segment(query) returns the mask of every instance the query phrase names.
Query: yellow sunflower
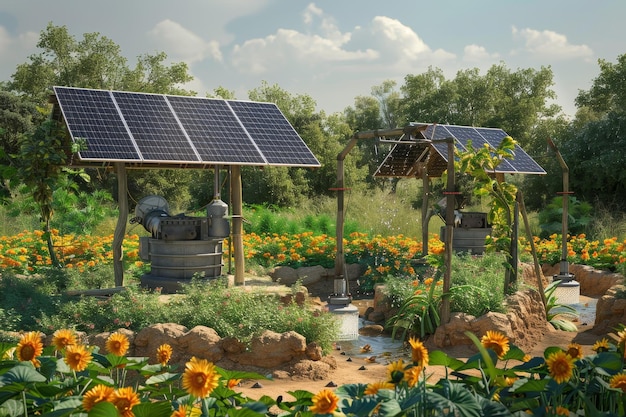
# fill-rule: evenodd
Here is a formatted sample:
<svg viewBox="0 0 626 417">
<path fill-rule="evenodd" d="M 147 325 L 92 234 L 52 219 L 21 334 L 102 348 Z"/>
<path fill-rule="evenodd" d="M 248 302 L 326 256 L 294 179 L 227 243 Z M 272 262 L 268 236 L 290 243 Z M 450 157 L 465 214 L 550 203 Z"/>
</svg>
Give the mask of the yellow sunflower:
<svg viewBox="0 0 626 417">
<path fill-rule="evenodd" d="M 404 379 L 407 383 L 409 387 L 412 387 L 416 385 L 419 381 L 420 376 L 422 372 L 422 368 L 418 366 L 413 366 L 405 370 L 404 375 Z"/>
<path fill-rule="evenodd" d="M 583 357 L 582 347 L 580 344 L 574 343 L 570 343 L 567 348 L 566 353 L 570 355 L 573 359 L 578 359 Z"/>
<path fill-rule="evenodd" d="M 161 344 L 157 349 L 156 353 L 157 361 L 163 366 L 167 365 L 167 364 L 171 358 L 173 351 L 172 347 L 168 344 Z"/>
<path fill-rule="evenodd" d="M 134 417 L 134 413 L 132 412 L 132 408 L 140 403 L 138 394 L 134 391 L 132 387 L 125 387 L 117 389 L 113 393 L 110 402 L 113 403 L 122 417 Z"/>
<path fill-rule="evenodd" d="M 115 332 L 110 335 L 106 342 L 106 347 L 107 351 L 117 356 L 124 356 L 128 350 L 130 344 L 128 338 L 124 334 L 119 332 Z"/>
<path fill-rule="evenodd" d="M 323 390 L 314 395 L 312 399 L 313 405 L 309 407 L 309 411 L 315 414 L 332 414 L 337 408 L 339 400 L 338 396 L 331 390 L 327 389 L 323 389 Z"/>
<path fill-rule="evenodd" d="M 207 396 L 217 387 L 220 376 L 215 370 L 215 365 L 204 359 L 199 359 L 192 357 L 190 361 L 186 363 L 186 369 L 183 375 L 182 384 L 183 388 L 190 394 L 199 398 L 203 398 Z"/>
<path fill-rule="evenodd" d="M 170 417 L 199 417 L 203 414 L 202 413 L 201 409 L 197 407 L 191 407 L 187 405 L 181 405 L 178 409 L 173 412 Z"/>
<path fill-rule="evenodd" d="M 572 377 L 574 366 L 574 359 L 565 352 L 559 351 L 549 355 L 546 362 L 550 376 L 559 384 L 568 381 Z"/>
<path fill-rule="evenodd" d="M 624 373 L 618 373 L 611 378 L 610 383 L 610 387 L 613 388 L 621 389 L 625 394 L 626 392 L 626 374 Z"/>
<path fill-rule="evenodd" d="M 111 401 L 114 390 L 113 388 L 105 385 L 99 384 L 84 394 L 82 404 L 85 411 L 89 411 L 93 408 L 95 404 L 105 401 Z"/>
<path fill-rule="evenodd" d="M 608 339 L 607 338 L 603 338 L 603 339 L 596 341 L 591 349 L 597 353 L 606 352 L 608 352 L 610 348 Z"/>
<path fill-rule="evenodd" d="M 35 367 L 39 367 L 40 363 L 37 358 L 37 357 L 41 355 L 43 351 L 43 344 L 41 338 L 41 334 L 36 331 L 29 332 L 22 335 L 17 345 L 16 352 L 17 359 L 20 361 L 30 361 Z"/>
<path fill-rule="evenodd" d="M 560 416 L 569 417 L 570 413 L 568 409 L 564 407 L 560 406 L 558 406 L 553 410 L 555 411 L 550 412 L 550 410 L 547 406 L 546 410 L 548 413 L 553 414 L 556 416 Z"/>
<path fill-rule="evenodd" d="M 84 370 L 91 361 L 92 360 L 92 356 L 89 350 L 85 346 L 81 345 L 69 345 L 66 350 L 65 355 L 65 361 L 71 370 L 79 372 Z"/>
<path fill-rule="evenodd" d="M 421 341 L 416 338 L 412 337 L 408 340 L 412 348 L 412 358 L 413 364 L 423 368 L 428 365 L 429 359 L 428 351 Z"/>
<path fill-rule="evenodd" d="M 58 351 L 64 350 L 66 347 L 77 344 L 77 339 L 76 335 L 74 331 L 69 329 L 60 329 L 55 331 L 52 339 L 52 343 Z"/>
<path fill-rule="evenodd" d="M 388 381 L 389 381 L 395 384 L 402 380 L 404 377 L 404 370 L 405 366 L 402 359 L 390 363 L 387 368 Z"/>
<path fill-rule="evenodd" d="M 485 348 L 492 349 L 500 359 L 504 357 L 509 350 L 509 341 L 507 337 L 501 333 L 496 331 L 488 331 L 481 337 L 481 343 Z"/>
<path fill-rule="evenodd" d="M 369 383 L 365 389 L 364 394 L 369 395 L 373 395 L 377 394 L 379 390 L 383 389 L 394 390 L 395 388 L 394 384 L 389 382 L 384 381 L 381 381 L 377 382 Z"/>
</svg>

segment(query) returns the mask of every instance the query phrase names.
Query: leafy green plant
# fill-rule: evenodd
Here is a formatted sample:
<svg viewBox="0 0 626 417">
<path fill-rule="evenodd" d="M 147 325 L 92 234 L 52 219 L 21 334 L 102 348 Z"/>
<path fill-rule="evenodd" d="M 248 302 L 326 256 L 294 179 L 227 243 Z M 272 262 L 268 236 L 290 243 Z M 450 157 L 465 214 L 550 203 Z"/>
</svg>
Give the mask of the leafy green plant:
<svg viewBox="0 0 626 417">
<path fill-rule="evenodd" d="M 423 281 L 414 281 L 415 289 L 411 295 L 401 301 L 397 313 L 388 319 L 386 326 L 392 329 L 392 338 L 400 337 L 404 341 L 408 335 L 415 335 L 422 339 L 433 334 L 440 323 L 439 309 L 441 302 L 441 283 L 438 278 L 428 278 Z"/>
<path fill-rule="evenodd" d="M 541 238 L 547 238 L 553 234 L 562 232 L 563 200 L 562 195 L 554 198 L 544 209 L 540 211 L 538 216 L 540 224 L 539 225 L 541 230 L 540 235 Z M 577 199 L 573 196 L 569 196 L 568 207 L 568 230 L 570 234 L 577 235 L 584 232 L 592 220 L 591 216 L 592 208 L 591 204 Z"/>
<path fill-rule="evenodd" d="M 574 332 L 578 330 L 576 326 L 572 321 L 567 319 L 568 316 L 573 316 L 577 318 L 578 314 L 575 308 L 569 305 L 560 303 L 555 295 L 555 292 L 561 281 L 555 280 L 545 288 L 544 292 L 547 304 L 546 305 L 546 319 L 555 329 Z"/>
</svg>

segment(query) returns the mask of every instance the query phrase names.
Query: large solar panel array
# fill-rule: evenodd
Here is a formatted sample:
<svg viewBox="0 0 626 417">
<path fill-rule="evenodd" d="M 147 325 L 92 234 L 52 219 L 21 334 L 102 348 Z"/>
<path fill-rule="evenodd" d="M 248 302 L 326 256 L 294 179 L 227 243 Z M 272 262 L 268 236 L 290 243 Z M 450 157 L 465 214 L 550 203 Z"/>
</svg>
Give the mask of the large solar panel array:
<svg viewBox="0 0 626 417">
<path fill-rule="evenodd" d="M 89 162 L 126 162 L 134 164 L 172 164 L 273 165 L 319 167 L 319 162 L 274 103 L 227 100 L 130 92 L 85 89 L 66 87 L 54 87 L 57 101 L 73 141 L 82 140 L 86 141 L 86 149 L 79 151 L 79 160 Z"/>
<path fill-rule="evenodd" d="M 501 129 L 451 125 L 432 125 L 428 126 L 425 131 L 421 132 L 422 137 L 417 139 L 413 144 L 396 144 L 379 167 L 375 175 L 379 177 L 415 177 L 414 168 L 416 155 L 424 155 L 421 151 L 425 145 L 424 139 L 434 141 L 454 137 L 456 148 L 461 151 L 467 151 L 469 141 L 476 150 L 486 144 L 495 149 L 508 134 Z M 546 174 L 545 170 L 530 157 L 519 145 L 515 145 L 514 155 L 513 159 L 504 159 L 497 168 L 496 173 L 541 174 Z M 434 151 L 421 161 L 426 164 L 429 176 L 439 177 L 447 168 L 448 155 L 447 142 L 430 142 Z M 410 147 L 415 149 L 409 152 Z"/>
</svg>

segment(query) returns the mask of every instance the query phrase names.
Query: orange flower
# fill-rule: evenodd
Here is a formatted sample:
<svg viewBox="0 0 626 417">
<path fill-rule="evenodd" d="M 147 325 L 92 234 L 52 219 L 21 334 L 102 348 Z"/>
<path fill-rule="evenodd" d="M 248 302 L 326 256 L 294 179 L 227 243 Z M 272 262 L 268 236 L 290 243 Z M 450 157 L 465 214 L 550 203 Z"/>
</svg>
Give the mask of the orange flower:
<svg viewBox="0 0 626 417">
<path fill-rule="evenodd" d="M 167 365 L 167 364 L 171 358 L 171 356 L 173 352 L 172 347 L 168 344 L 161 344 L 157 349 L 156 353 L 157 361 L 163 366 Z"/>
<path fill-rule="evenodd" d="M 91 353 L 82 345 L 71 345 L 67 347 L 65 354 L 65 361 L 71 370 L 79 372 L 84 370 L 92 359 Z"/>
<path fill-rule="evenodd" d="M 390 382 L 382 381 L 377 382 L 369 383 L 365 389 L 364 394 L 369 395 L 375 395 L 377 394 L 379 390 L 383 389 L 394 390 L 395 388 L 394 384 Z"/>
<path fill-rule="evenodd" d="M 178 409 L 171 414 L 171 417 L 200 417 L 202 414 L 202 410 L 201 412 L 200 408 L 194 407 L 190 407 L 186 405 L 180 405 Z"/>
<path fill-rule="evenodd" d="M 117 356 L 124 356 L 126 353 L 130 345 L 128 338 L 124 334 L 119 332 L 115 332 L 110 335 L 106 342 L 106 347 L 107 351 Z"/>
<path fill-rule="evenodd" d="M 610 383 L 610 387 L 612 388 L 621 389 L 625 394 L 626 392 L 626 374 L 624 373 L 618 373 L 611 378 Z"/>
<path fill-rule="evenodd" d="M 408 340 L 412 348 L 412 360 L 413 364 L 423 368 L 428 365 L 429 359 L 428 351 L 421 341 L 416 338 L 412 337 Z"/>
<path fill-rule="evenodd" d="M 481 337 L 481 343 L 485 348 L 492 349 L 496 354 L 499 358 L 503 358 L 505 354 L 509 351 L 509 341 L 507 337 L 501 333 L 496 331 L 488 331 Z"/>
<path fill-rule="evenodd" d="M 41 333 L 34 331 L 33 332 L 29 332 L 23 335 L 17 345 L 16 351 L 17 359 L 20 361 L 30 361 L 36 367 L 40 367 L 40 362 L 38 361 L 37 357 L 41 355 L 43 351 L 43 344 L 41 340 Z"/>
<path fill-rule="evenodd" d="M 416 385 L 419 381 L 420 376 L 422 372 L 422 368 L 418 366 L 413 366 L 405 370 L 404 375 L 404 379 L 407 383 L 409 387 L 412 387 Z"/>
<path fill-rule="evenodd" d="M 204 359 L 199 359 L 192 357 L 190 361 L 186 363 L 186 369 L 183 375 L 182 384 L 183 388 L 190 394 L 199 398 L 203 398 L 207 396 L 217 387 L 219 380 L 219 373 L 218 375 L 213 364 Z"/>
<path fill-rule="evenodd" d="M 85 411 L 89 411 L 93 408 L 95 404 L 105 401 L 111 401 L 113 395 L 114 389 L 105 385 L 99 384 L 84 394 L 82 404 Z"/>
<path fill-rule="evenodd" d="M 565 352 L 559 351 L 560 352 L 555 352 L 549 355 L 546 362 L 550 376 L 559 384 L 568 381 L 572 377 L 574 366 L 574 359 Z"/>
<path fill-rule="evenodd" d="M 113 403 L 122 417 L 134 417 L 134 413 L 132 412 L 132 408 L 140 403 L 138 394 L 134 391 L 132 387 L 125 387 L 117 389 L 113 393 L 110 402 Z"/>
<path fill-rule="evenodd" d="M 52 344 L 56 347 L 57 350 L 64 350 L 66 347 L 77 344 L 77 339 L 76 335 L 73 330 L 67 329 L 60 329 L 54 332 L 52 340 Z"/>
<path fill-rule="evenodd" d="M 325 389 L 316 394 L 312 399 L 313 405 L 309 409 L 312 413 L 317 414 L 332 414 L 336 410 L 339 400 L 338 396 L 331 390 Z"/>
<path fill-rule="evenodd" d="M 230 389 L 232 389 L 238 385 L 241 381 L 241 379 L 229 379 L 227 382 L 227 387 Z"/>
</svg>

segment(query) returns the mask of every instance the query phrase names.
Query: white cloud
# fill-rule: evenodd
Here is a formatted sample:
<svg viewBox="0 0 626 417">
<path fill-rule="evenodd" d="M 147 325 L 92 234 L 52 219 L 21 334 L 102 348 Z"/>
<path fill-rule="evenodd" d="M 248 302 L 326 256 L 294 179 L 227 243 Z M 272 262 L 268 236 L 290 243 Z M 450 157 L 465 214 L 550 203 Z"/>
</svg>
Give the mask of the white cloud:
<svg viewBox="0 0 626 417">
<path fill-rule="evenodd" d="M 489 65 L 500 58 L 498 53 L 489 53 L 485 47 L 474 44 L 472 44 L 465 46 L 464 50 L 463 61 L 470 63 L 479 63 Z"/>
<path fill-rule="evenodd" d="M 580 45 L 576 45 L 569 43 L 566 36 L 549 30 L 540 31 L 527 28 L 519 30 L 515 27 L 512 27 L 512 31 L 513 37 L 524 41 L 524 46 L 521 51 L 542 57 L 548 57 L 552 59 L 561 59 L 582 58 L 589 59 L 593 56 L 593 52 L 591 48 L 584 44 Z M 519 51 L 513 51 L 514 54 Z"/>
<path fill-rule="evenodd" d="M 148 33 L 158 44 L 160 49 L 165 50 L 170 58 L 183 60 L 188 63 L 198 62 L 210 58 L 221 62 L 223 58 L 217 41 L 206 41 L 180 24 L 169 19 L 165 19 L 157 24 Z"/>
</svg>

